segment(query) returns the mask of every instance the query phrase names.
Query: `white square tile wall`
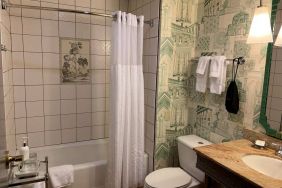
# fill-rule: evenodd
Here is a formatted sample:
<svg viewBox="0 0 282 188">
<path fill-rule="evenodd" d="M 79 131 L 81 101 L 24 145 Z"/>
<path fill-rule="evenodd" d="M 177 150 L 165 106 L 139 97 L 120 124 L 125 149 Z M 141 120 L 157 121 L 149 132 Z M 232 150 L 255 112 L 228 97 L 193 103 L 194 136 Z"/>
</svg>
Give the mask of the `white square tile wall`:
<svg viewBox="0 0 282 188">
<path fill-rule="evenodd" d="M 16 140 L 15 133 L 25 132 L 25 124 L 22 126 L 19 125 L 19 121 L 16 122 L 14 118 L 16 114 L 25 118 L 26 114 L 25 109 L 23 109 L 23 105 L 19 104 L 17 106 L 17 111 L 15 111 L 14 94 L 13 82 L 14 82 L 13 76 L 14 72 L 13 73 L 12 58 L 12 43 L 19 42 L 18 49 L 22 49 L 22 43 L 20 40 L 22 36 L 16 36 L 12 42 L 11 33 L 11 28 L 16 29 L 14 25 L 11 27 L 9 14 L 6 10 L 1 10 L 0 15 L 1 40 L 1 44 L 5 45 L 7 51 L 1 53 L 2 57 L 2 62 L 0 66 L 1 70 L 1 84 L 3 88 L 0 90 L 1 102 L 2 100 L 1 107 L 1 112 L 5 112 L 4 117 L 1 118 L 1 121 L 5 120 L 5 124 L 7 143 L 7 148 L 11 151 L 15 150 L 16 146 Z M 19 74 L 17 78 L 14 80 L 20 84 L 24 84 L 19 78 L 23 78 L 23 72 L 18 72 Z M 21 100 L 22 96 L 17 95 L 16 98 L 17 100 Z M 23 91 L 25 88 L 17 88 L 18 91 Z M 16 57 L 21 58 L 20 54 L 17 54 Z M 16 132 L 16 125 L 18 129 L 18 132 Z M 19 112 L 20 108 L 24 111 Z M 21 66 L 20 63 L 16 65 Z"/>
<path fill-rule="evenodd" d="M 101 17 L 49 11 L 45 10 L 35 10 L 15 8 L 11 8 L 9 14 L 5 15 L 6 19 L 2 19 L 1 23 L 7 29 L 0 32 L 6 33 L 10 53 L 8 50 L 5 65 L 12 65 L 3 71 L 3 75 L 12 75 L 10 80 L 6 84 L 5 90 L 6 98 L 12 98 L 10 115 L 5 115 L 14 118 L 14 124 L 8 132 L 14 132 L 14 135 L 9 136 L 10 146 L 12 148 L 20 145 L 21 136 L 29 136 L 30 147 L 35 147 L 103 138 L 108 135 L 109 99 L 109 78 L 110 58 L 111 20 Z M 110 13 L 118 9 L 144 15 L 146 20 L 154 19 L 154 27 L 152 28 L 145 24 L 144 29 L 144 55 L 143 60 L 145 87 L 145 108 L 146 112 L 145 139 L 146 151 L 149 155 L 149 170 L 153 170 L 153 164 L 155 115 L 155 102 L 158 43 L 159 0 L 47 0 L 22 0 L 23 5 L 44 6 L 93 11 L 104 13 Z M 58 41 L 59 37 L 77 37 L 91 40 L 91 65 L 92 73 L 91 84 L 60 84 L 60 64 L 59 45 Z"/>
<path fill-rule="evenodd" d="M 15 117 L 14 145 L 19 147 L 21 137 L 25 135 L 29 136 L 29 142 L 31 147 L 35 147 L 82 141 L 107 137 L 108 120 L 106 120 L 109 109 L 106 106 L 109 100 L 109 64 L 111 32 L 111 19 L 107 20 L 103 17 L 59 12 L 55 12 L 44 10 L 32 10 L 28 9 L 10 8 L 10 23 L 9 30 L 11 41 L 11 61 L 13 61 L 11 71 L 14 75 L 11 84 L 12 95 L 15 102 L 13 113 Z M 64 37 L 86 39 L 90 40 L 91 46 L 91 83 L 61 84 L 60 77 L 60 49 L 59 38 Z M 15 1 L 27 5 L 73 9 L 98 12 L 103 13 L 109 13 L 121 9 L 127 11 L 128 4 L 127 0 L 41 0 L 24 0 L 20 1 Z M 108 64 L 106 67 L 106 58 Z"/>
</svg>

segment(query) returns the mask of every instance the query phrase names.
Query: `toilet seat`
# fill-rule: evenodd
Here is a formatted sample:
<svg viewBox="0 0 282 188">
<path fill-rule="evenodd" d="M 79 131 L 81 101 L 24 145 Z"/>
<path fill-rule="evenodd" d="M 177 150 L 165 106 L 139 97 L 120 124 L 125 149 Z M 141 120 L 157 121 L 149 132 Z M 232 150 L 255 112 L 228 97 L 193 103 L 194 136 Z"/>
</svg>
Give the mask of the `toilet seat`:
<svg viewBox="0 0 282 188">
<path fill-rule="evenodd" d="M 184 188 L 188 187 L 192 180 L 191 176 L 185 172 L 185 171 L 180 168 L 162 168 L 164 169 L 157 170 L 149 174 L 145 179 L 145 188 Z"/>
</svg>

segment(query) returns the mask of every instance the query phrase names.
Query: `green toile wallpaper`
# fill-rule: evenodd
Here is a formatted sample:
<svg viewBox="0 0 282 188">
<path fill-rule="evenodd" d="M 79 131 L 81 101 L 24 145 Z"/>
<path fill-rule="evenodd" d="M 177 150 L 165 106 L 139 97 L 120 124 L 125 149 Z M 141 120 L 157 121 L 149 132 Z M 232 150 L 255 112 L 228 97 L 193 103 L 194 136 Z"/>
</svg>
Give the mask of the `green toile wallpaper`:
<svg viewBox="0 0 282 188">
<path fill-rule="evenodd" d="M 247 37 L 255 9 L 258 4 L 257 0 L 162 0 L 161 9 L 160 52 L 159 56 L 157 104 L 156 138 L 155 155 L 155 169 L 171 166 L 179 166 L 176 137 L 183 135 L 195 134 L 215 143 L 241 138 L 243 128 L 247 128 L 262 131 L 264 130 L 259 123 L 259 117 L 263 82 L 267 48 L 267 44 L 251 45 L 246 44 Z M 237 115 L 229 114 L 225 109 L 225 92 L 221 95 L 212 94 L 208 91 L 204 94 L 195 91 L 197 61 L 192 60 L 199 57 L 202 52 L 214 52 L 232 59 L 243 55 L 246 59 L 246 63 L 239 67 L 237 82 L 240 94 L 240 110 Z M 231 78 L 231 65 L 229 65 L 227 72 L 227 81 L 226 88 Z M 263 4 L 271 7 L 271 0 L 266 0 Z"/>
</svg>

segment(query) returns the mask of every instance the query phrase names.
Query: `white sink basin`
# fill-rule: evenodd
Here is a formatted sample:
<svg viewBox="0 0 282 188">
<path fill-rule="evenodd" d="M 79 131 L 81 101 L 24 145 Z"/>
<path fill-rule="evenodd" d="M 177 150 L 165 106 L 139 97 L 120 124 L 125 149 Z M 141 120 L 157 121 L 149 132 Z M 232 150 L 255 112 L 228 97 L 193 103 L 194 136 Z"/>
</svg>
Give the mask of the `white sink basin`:
<svg viewBox="0 0 282 188">
<path fill-rule="evenodd" d="M 275 179 L 282 180 L 282 160 L 277 159 L 269 157 L 257 155 L 247 155 L 243 157 L 242 158 L 243 162 L 248 166 L 253 169 L 267 176 L 271 177 Z"/>
</svg>

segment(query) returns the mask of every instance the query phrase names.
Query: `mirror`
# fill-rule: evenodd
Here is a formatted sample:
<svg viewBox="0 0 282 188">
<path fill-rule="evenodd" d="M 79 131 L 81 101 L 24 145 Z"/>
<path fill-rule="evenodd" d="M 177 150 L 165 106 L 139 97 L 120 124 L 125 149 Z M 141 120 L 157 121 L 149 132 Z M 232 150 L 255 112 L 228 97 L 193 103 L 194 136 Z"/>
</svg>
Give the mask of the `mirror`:
<svg viewBox="0 0 282 188">
<path fill-rule="evenodd" d="M 277 138 L 282 139 L 282 47 L 277 47 L 270 43 L 269 43 L 267 51 L 266 63 L 264 81 L 262 97 L 261 111 L 260 116 L 260 122 L 266 130 L 266 134 L 273 137 Z M 274 29 L 274 40 L 275 40 L 281 26 L 282 22 L 282 1 L 278 0 L 273 0 L 272 5 L 271 22 Z"/>
</svg>

